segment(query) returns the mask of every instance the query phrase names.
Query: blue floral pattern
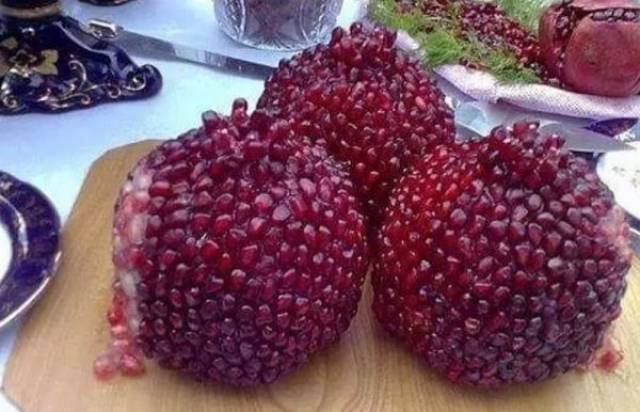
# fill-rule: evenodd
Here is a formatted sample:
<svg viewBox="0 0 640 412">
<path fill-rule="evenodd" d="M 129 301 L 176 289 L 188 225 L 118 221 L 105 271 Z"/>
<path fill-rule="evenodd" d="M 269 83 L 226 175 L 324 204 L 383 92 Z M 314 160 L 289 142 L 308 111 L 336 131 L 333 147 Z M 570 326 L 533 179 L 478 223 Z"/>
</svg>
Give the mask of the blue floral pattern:
<svg viewBox="0 0 640 412">
<path fill-rule="evenodd" d="M 7 271 L 0 281 L 0 327 L 4 326 L 29 307 L 42 292 L 54 273 L 59 254 L 60 223 L 56 211 L 44 195 L 33 187 L 16 179 L 10 175 L 0 171 L 0 224 L 5 226 L 11 239 L 12 249 L 12 257 Z"/>
<path fill-rule="evenodd" d="M 0 19 L 0 114 L 15 114 L 35 111 L 40 112 L 59 112 L 92 106 L 99 103 L 144 98 L 156 94 L 162 86 L 162 77 L 155 67 L 147 65 L 140 67 L 135 65 L 123 51 L 107 41 L 99 39 L 84 29 L 77 20 L 65 15 L 60 15 L 48 19 L 24 20 Z"/>
</svg>

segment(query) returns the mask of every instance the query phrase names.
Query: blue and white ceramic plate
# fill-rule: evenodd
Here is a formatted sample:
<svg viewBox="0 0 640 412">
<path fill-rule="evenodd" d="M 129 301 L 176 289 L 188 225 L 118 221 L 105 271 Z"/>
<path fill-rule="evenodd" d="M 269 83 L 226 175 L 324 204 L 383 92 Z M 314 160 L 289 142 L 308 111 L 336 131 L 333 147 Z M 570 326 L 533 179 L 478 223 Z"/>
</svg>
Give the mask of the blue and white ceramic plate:
<svg viewBox="0 0 640 412">
<path fill-rule="evenodd" d="M 55 272 L 59 259 L 60 223 L 58 215 L 50 201 L 37 189 L 5 173 L 0 171 L 0 329 L 6 326 L 27 310 L 43 293 Z"/>
</svg>

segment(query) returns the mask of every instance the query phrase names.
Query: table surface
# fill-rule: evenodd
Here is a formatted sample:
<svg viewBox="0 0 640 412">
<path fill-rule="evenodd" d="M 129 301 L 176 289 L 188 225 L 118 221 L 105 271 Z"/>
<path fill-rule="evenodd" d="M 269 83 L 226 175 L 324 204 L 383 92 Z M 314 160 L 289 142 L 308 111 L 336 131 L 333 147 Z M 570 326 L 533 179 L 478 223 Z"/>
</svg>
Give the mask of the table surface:
<svg viewBox="0 0 640 412">
<path fill-rule="evenodd" d="M 198 125 L 200 113 L 209 109 L 227 113 L 234 98 L 242 96 L 253 106 L 262 89 L 262 81 L 244 78 L 193 65 L 160 61 L 142 61 L 157 65 L 164 75 L 165 86 L 160 95 L 148 100 L 99 106 L 92 109 L 55 115 L 32 114 L 13 117 L 0 117 L 0 169 L 37 186 L 47 194 L 58 209 L 63 221 L 67 218 L 91 162 L 110 148 L 149 138 L 169 138 Z M 120 7 L 95 7 L 73 0 L 63 0 L 66 12 L 83 20 L 95 17 L 111 19 L 132 30 L 205 49 L 222 52 L 237 57 L 274 64 L 289 54 L 262 51 L 241 46 L 227 38 L 219 30 L 213 17 L 213 6 L 211 0 L 139 0 Z M 0 379 L 4 373 L 6 361 L 15 340 L 16 325 L 0 333 Z M 338 22 L 344 26 L 349 24 L 357 13 L 354 0 L 347 0 Z M 0 396 L 0 412 L 16 410 L 4 398 Z"/>
<path fill-rule="evenodd" d="M 8 363 L 3 388 L 26 412 L 67 412 L 79 411 L 102 412 L 308 412 L 331 411 L 404 412 L 425 412 L 425 404 L 434 412 L 487 412 L 506 411 L 529 412 L 596 412 L 611 411 L 630 412 L 640 407 L 640 368 L 640 352 L 634 348 L 640 339 L 640 282 L 629 282 L 622 315 L 617 321 L 611 338 L 624 350 L 624 360 L 613 374 L 595 370 L 588 373 L 570 373 L 539 385 L 522 385 L 497 393 L 488 393 L 450 384 L 436 373 L 430 371 L 401 345 L 382 330 L 370 309 L 373 291 L 369 285 L 365 288 L 358 312 L 338 344 L 311 356 L 309 363 L 276 383 L 255 388 L 232 389 L 223 385 L 205 385 L 160 367 L 154 362 L 144 362 L 148 372 L 141 380 L 118 377 L 107 383 L 93 379 L 90 366 L 111 340 L 104 316 L 112 299 L 110 283 L 113 277 L 110 255 L 112 204 L 128 171 L 156 143 L 143 142 L 108 151 L 92 166 L 66 224 L 63 240 L 64 253 L 56 280 L 38 305 L 34 308 L 20 333 Z M 635 261 L 628 276 L 634 278 L 640 276 L 640 261 Z"/>
</svg>

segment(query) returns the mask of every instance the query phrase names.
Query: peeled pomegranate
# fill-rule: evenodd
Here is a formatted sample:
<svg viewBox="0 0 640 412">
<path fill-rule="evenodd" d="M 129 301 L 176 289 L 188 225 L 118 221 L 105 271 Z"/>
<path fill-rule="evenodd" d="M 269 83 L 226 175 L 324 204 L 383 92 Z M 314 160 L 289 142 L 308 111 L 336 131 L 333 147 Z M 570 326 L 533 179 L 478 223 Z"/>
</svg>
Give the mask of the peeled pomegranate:
<svg viewBox="0 0 640 412">
<path fill-rule="evenodd" d="M 319 45 L 282 62 L 265 84 L 265 90 L 258 103 L 258 107 L 267 110 L 291 123 L 294 129 L 324 144 L 336 158 L 347 163 L 359 194 L 373 223 L 377 222 L 393 182 L 407 165 L 439 144 L 452 142 L 454 137 L 453 114 L 445 102 L 444 95 L 419 62 L 395 46 L 396 34 L 382 27 L 366 29 L 359 23 L 354 23 L 348 32 L 340 28 L 335 29 L 328 45 Z"/>
<path fill-rule="evenodd" d="M 619 316 L 631 257 L 625 213 L 615 204 L 612 194 L 598 178 L 586 161 L 564 150 L 558 136 L 540 136 L 536 124 L 516 123 L 512 129 L 498 128 L 487 138 L 479 141 L 441 146 L 412 167 L 392 191 L 377 241 L 378 253 L 373 277 L 375 314 L 384 328 L 452 382 L 487 388 L 495 388 L 547 379 L 592 361 L 613 321 Z"/>
<path fill-rule="evenodd" d="M 615 97 L 624 97 L 640 93 L 640 4 L 630 0 L 569 0 L 548 8 L 541 17 L 539 35 L 544 61 L 551 73 L 559 78 L 565 86 L 578 92 Z"/>
<path fill-rule="evenodd" d="M 236 101 L 231 118 L 211 112 L 204 115 L 204 127 L 161 145 L 138 163 L 124 185 L 115 209 L 113 261 L 116 267 L 115 296 L 108 316 L 114 341 L 95 366 L 97 376 L 108 379 L 119 369 L 127 375 L 141 372 L 141 354 L 154 359 L 162 366 L 184 372 L 196 378 L 244 386 L 272 382 L 305 362 L 309 356 L 337 340 L 355 315 L 368 264 L 365 219 L 347 171 L 320 146 L 314 146 L 295 134 L 285 120 L 275 121 L 263 113 L 247 114 L 245 101 Z"/>
</svg>

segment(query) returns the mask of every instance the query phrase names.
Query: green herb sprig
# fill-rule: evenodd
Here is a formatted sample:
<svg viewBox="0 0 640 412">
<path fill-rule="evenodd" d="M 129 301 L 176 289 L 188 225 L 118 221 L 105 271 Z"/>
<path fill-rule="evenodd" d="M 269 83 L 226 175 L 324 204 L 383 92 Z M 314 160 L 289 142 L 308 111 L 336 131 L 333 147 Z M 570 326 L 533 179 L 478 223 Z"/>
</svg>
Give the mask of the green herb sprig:
<svg viewBox="0 0 640 412">
<path fill-rule="evenodd" d="M 535 32 L 538 28 L 538 22 L 544 8 L 554 0 L 494 0 L 497 5 L 508 15 L 526 27 Z"/>
<path fill-rule="evenodd" d="M 448 16 L 440 17 L 427 15 L 420 11 L 419 4 L 410 11 L 403 11 L 399 9 L 395 0 L 372 0 L 369 11 L 370 15 L 375 21 L 394 28 L 406 31 L 410 35 L 420 44 L 420 50 L 425 63 L 428 67 L 432 68 L 447 64 L 454 64 L 463 60 L 473 63 L 490 72 L 500 81 L 506 83 L 539 83 L 540 79 L 534 70 L 522 66 L 514 55 L 506 46 L 494 48 L 487 45 L 468 33 L 464 33 L 459 25 L 459 10 L 455 7 L 450 8 Z M 509 14 L 527 26 L 535 24 L 541 9 L 540 3 L 546 0 L 497 0 L 498 4 Z"/>
</svg>

